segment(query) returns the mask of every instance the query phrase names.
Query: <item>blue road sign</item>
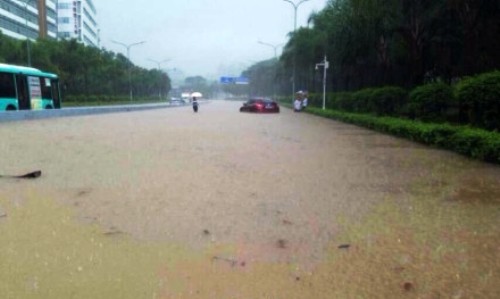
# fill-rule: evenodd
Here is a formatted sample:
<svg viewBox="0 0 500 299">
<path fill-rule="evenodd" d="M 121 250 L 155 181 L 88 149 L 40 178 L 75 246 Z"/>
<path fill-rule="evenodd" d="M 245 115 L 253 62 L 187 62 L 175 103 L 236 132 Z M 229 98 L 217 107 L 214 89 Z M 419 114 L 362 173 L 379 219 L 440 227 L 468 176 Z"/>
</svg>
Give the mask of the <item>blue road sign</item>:
<svg viewBox="0 0 500 299">
<path fill-rule="evenodd" d="M 220 83 L 223 84 L 249 84 L 249 79 L 245 77 L 237 77 L 225 76 L 221 76 L 220 79 Z"/>
<path fill-rule="evenodd" d="M 234 77 L 233 77 L 224 76 L 220 77 L 220 83 L 223 84 L 234 84 Z"/>
</svg>

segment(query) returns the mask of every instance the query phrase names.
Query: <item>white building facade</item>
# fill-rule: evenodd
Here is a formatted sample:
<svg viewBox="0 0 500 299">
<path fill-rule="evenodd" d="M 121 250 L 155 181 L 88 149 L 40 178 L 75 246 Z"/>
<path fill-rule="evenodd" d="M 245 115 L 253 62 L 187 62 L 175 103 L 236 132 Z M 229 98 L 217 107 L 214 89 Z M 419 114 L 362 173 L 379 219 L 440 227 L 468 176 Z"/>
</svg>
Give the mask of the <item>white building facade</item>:
<svg viewBox="0 0 500 299">
<path fill-rule="evenodd" d="M 8 36 L 19 39 L 24 39 L 28 38 L 32 40 L 48 37 L 57 38 L 57 0 L 0 0 L 0 29 L 2 33 Z"/>
<path fill-rule="evenodd" d="M 59 0 L 57 4 L 58 20 L 58 38 L 65 39 L 75 39 L 89 46 L 100 47 L 99 29 L 97 21 L 97 10 L 96 10 L 92 0 Z"/>
</svg>

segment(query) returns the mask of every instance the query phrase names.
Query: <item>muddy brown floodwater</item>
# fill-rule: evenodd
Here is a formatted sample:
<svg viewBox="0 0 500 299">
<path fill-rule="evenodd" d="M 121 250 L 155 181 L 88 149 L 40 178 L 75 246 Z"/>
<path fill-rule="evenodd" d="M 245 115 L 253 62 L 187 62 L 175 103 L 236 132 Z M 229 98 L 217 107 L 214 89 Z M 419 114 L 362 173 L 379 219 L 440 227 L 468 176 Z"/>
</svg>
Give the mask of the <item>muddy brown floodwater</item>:
<svg viewBox="0 0 500 299">
<path fill-rule="evenodd" d="M 0 179 L 0 264 L 4 265 L 0 279 L 0 298 L 402 298 L 500 298 L 499 270 L 500 168 L 494 165 L 476 162 L 452 153 L 424 146 L 350 125 L 284 109 L 279 115 L 239 114 L 239 102 L 214 101 L 201 107 L 197 115 L 190 107 L 7 123 L 0 124 L 0 174 L 22 174 L 39 168 L 43 175 L 35 180 Z"/>
</svg>

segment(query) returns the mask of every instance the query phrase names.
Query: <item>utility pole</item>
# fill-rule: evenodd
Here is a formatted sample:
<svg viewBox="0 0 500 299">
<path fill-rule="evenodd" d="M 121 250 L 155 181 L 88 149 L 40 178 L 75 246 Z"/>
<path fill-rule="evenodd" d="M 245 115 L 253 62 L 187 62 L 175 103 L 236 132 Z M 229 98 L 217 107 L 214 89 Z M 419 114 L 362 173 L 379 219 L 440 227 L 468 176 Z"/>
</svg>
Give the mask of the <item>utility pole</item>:
<svg viewBox="0 0 500 299">
<path fill-rule="evenodd" d="M 283 44 L 278 44 L 276 45 L 260 41 L 258 41 L 258 43 L 273 48 L 274 52 L 274 65 L 275 63 L 274 69 L 273 88 L 273 95 L 274 99 L 272 100 L 276 100 L 276 83 L 277 65 L 277 59 L 278 61 L 277 54 L 277 48 L 283 46 Z"/>
<path fill-rule="evenodd" d="M 321 63 L 317 63 L 315 67 L 316 69 L 317 70 L 319 66 L 322 66 L 323 68 L 323 97 L 322 110 L 325 110 L 326 102 L 326 80 L 327 70 L 329 67 L 329 63 L 327 60 L 327 58 L 325 54 L 324 59 Z"/>
<path fill-rule="evenodd" d="M 282 0 L 289 3 L 293 6 L 294 10 L 294 30 L 293 32 L 295 36 L 297 25 L 297 11 L 300 5 L 311 0 L 302 0 L 297 3 L 293 2 L 290 0 Z M 295 93 L 296 79 L 296 49 L 293 49 L 293 66 L 292 85 L 292 98 Z"/>
<path fill-rule="evenodd" d="M 132 64 L 130 60 L 130 48 L 137 45 L 143 44 L 146 42 L 144 41 L 128 44 L 112 40 L 113 43 L 118 44 L 124 46 L 127 50 L 127 58 L 129 62 L 128 72 L 129 90 L 130 98 L 130 102 L 134 101 L 133 100 L 133 96 L 131 80 L 131 64 Z"/>
<path fill-rule="evenodd" d="M 159 101 L 161 101 L 161 69 L 160 67 L 162 63 L 170 61 L 172 59 L 166 59 L 161 61 L 157 61 L 152 59 L 147 59 L 150 60 L 152 62 L 156 63 L 158 67 L 158 71 L 160 72 L 160 76 L 159 89 Z"/>
</svg>

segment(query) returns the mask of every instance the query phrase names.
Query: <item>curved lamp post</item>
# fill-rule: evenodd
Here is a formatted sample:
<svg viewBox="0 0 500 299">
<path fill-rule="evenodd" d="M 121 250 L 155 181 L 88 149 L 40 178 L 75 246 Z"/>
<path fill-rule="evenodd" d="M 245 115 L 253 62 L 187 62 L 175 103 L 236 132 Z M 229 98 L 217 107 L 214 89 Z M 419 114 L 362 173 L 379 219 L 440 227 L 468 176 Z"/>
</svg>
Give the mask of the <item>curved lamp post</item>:
<svg viewBox="0 0 500 299">
<path fill-rule="evenodd" d="M 131 68 L 130 63 L 131 65 L 130 56 L 130 48 L 137 45 L 143 44 L 146 42 L 144 41 L 139 42 L 128 44 L 112 40 L 110 41 L 113 42 L 113 43 L 124 46 L 127 50 L 127 58 L 129 62 L 128 73 L 129 84 L 130 100 L 131 102 L 133 99 L 133 95 L 131 81 Z"/>
<path fill-rule="evenodd" d="M 297 11 L 299 6 L 305 2 L 309 1 L 311 0 L 302 0 L 296 3 L 290 0 L 282 0 L 289 3 L 293 6 L 294 10 L 294 29 L 293 33 L 297 32 L 296 31 L 297 23 Z M 295 92 L 296 74 L 296 52 L 294 49 L 293 62 L 293 66 L 292 85 L 292 90 L 293 88 L 292 95 L 292 99 Z"/>
<path fill-rule="evenodd" d="M 258 43 L 273 48 L 274 52 L 274 58 L 277 59 L 277 48 L 278 48 L 284 45 L 282 44 L 278 44 L 276 45 L 264 42 L 263 42 L 259 40 Z"/>
<path fill-rule="evenodd" d="M 166 59 L 161 61 L 157 61 L 152 59 L 147 59 L 150 61 L 156 63 L 158 67 L 158 71 L 161 72 L 161 64 L 167 62 L 171 60 L 172 59 Z M 161 102 L 161 77 L 160 75 L 159 90 L 159 99 Z"/>
</svg>

